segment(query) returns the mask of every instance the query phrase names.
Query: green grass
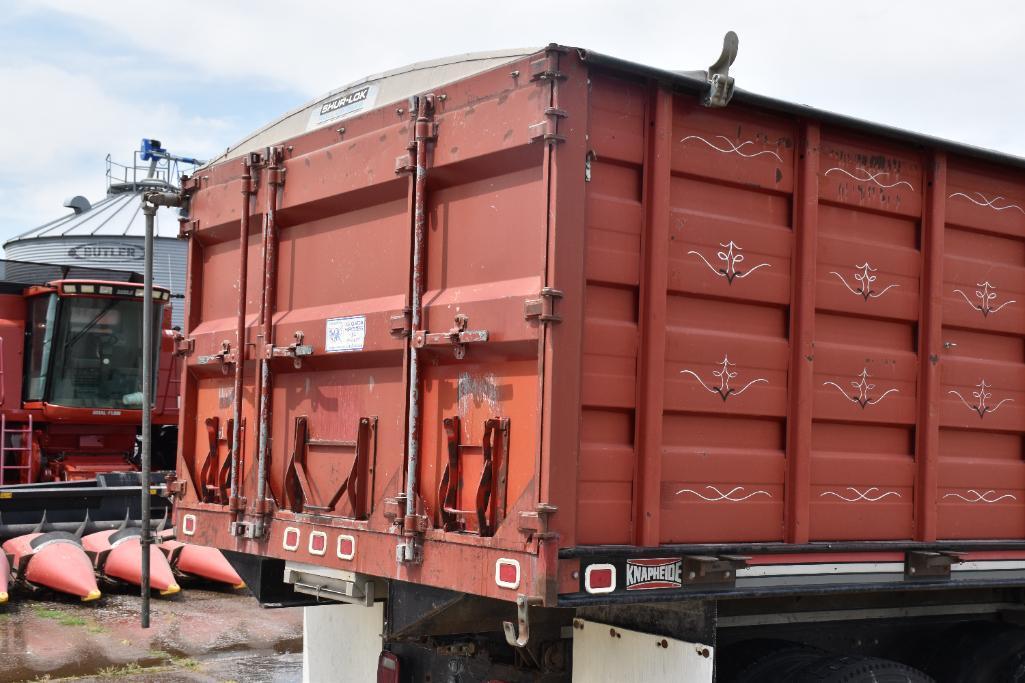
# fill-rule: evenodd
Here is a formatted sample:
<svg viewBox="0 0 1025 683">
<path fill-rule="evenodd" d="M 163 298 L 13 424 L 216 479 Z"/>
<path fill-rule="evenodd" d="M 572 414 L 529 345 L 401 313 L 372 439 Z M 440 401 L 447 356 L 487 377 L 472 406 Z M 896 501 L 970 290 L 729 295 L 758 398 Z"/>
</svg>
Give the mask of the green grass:
<svg viewBox="0 0 1025 683">
<path fill-rule="evenodd" d="M 36 616 L 43 618 L 57 621 L 60 624 L 66 626 L 85 626 L 88 622 L 84 618 L 55 609 L 38 606 L 34 606 L 32 609 Z"/>
<path fill-rule="evenodd" d="M 125 665 L 104 667 L 97 671 L 98 676 L 110 678 L 122 678 L 135 675 L 138 675 L 147 671 L 162 670 L 164 667 L 147 668 L 147 670 L 135 663 L 123 664 Z"/>
</svg>

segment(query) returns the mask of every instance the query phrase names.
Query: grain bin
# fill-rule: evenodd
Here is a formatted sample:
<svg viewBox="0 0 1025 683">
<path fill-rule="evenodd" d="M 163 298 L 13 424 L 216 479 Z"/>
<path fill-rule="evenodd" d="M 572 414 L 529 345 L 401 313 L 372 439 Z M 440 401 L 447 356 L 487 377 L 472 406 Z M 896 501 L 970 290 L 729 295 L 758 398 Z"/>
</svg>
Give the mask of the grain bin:
<svg viewBox="0 0 1025 683">
<path fill-rule="evenodd" d="M 191 170 L 191 164 L 160 156 L 150 158 L 159 146 L 158 141 L 144 141 L 144 150 L 134 152 L 131 165 L 118 164 L 108 155 L 106 162 L 106 196 L 94 203 L 79 195 L 65 200 L 64 206 L 71 209 L 70 213 L 18 235 L 3 245 L 7 259 L 96 268 L 110 268 L 141 272 L 143 268 L 145 220 L 142 210 L 142 196 L 148 191 L 177 189 L 175 184 L 181 173 Z M 173 325 L 182 324 L 186 260 L 186 243 L 178 239 L 178 217 L 175 209 L 159 208 L 155 221 L 154 262 L 154 284 L 171 289 Z"/>
</svg>

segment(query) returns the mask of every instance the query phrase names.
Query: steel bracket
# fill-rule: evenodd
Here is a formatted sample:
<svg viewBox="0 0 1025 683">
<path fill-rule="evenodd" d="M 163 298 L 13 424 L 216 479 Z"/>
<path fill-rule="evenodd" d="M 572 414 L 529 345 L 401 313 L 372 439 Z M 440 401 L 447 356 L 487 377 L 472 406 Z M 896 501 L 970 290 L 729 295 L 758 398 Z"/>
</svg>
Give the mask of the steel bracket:
<svg viewBox="0 0 1025 683">
<path fill-rule="evenodd" d="M 567 140 L 566 136 L 558 134 L 558 123 L 560 119 L 567 117 L 567 112 L 563 110 L 551 107 L 545 109 L 545 117 L 542 121 L 530 125 L 530 141 L 542 140 L 546 143 L 551 144 L 555 144 Z"/>
<path fill-rule="evenodd" d="M 561 290 L 547 287 L 541 289 L 538 298 L 532 299 L 528 299 L 524 301 L 524 317 L 529 320 L 535 318 L 543 323 L 552 322 L 559 322 L 563 319 L 554 311 L 555 305 L 555 301 L 562 298 L 564 294 Z"/>
<path fill-rule="evenodd" d="M 412 343 L 415 348 L 422 348 L 426 346 L 449 345 L 453 346 L 455 358 L 462 359 L 466 356 L 466 346 L 471 343 L 487 342 L 489 337 L 487 330 L 467 330 L 469 317 L 464 314 L 456 314 L 455 319 L 455 325 L 448 332 L 440 333 L 432 333 L 421 330 L 413 332 Z"/>
<path fill-rule="evenodd" d="M 186 338 L 181 335 L 177 335 L 174 340 L 174 353 L 179 356 L 187 356 L 192 354 L 195 349 L 195 338 Z"/>
<path fill-rule="evenodd" d="M 545 503 L 539 503 L 533 511 L 524 511 L 520 512 L 518 522 L 518 530 L 529 538 L 540 539 L 554 538 L 556 534 L 548 530 L 549 522 L 549 518 L 558 510 L 557 506 Z"/>
<path fill-rule="evenodd" d="M 183 174 L 181 180 L 181 192 L 186 195 L 191 194 L 201 189 L 202 176 L 188 176 L 187 174 Z"/>
<path fill-rule="evenodd" d="M 178 479 L 172 474 L 168 474 L 165 481 L 166 495 L 168 498 L 183 497 L 186 491 L 187 485 L 185 479 Z"/>
<path fill-rule="evenodd" d="M 529 67 L 531 80 L 558 80 L 565 79 L 566 75 L 559 70 L 558 65 L 558 53 L 565 51 L 561 49 L 552 49 L 551 47 L 546 51 L 545 56 L 530 63 Z"/>
<path fill-rule="evenodd" d="M 542 604 L 542 598 L 520 594 L 516 598 L 517 610 L 517 624 L 505 621 L 503 627 L 506 640 L 511 647 L 524 648 L 529 641 L 530 629 L 529 610 L 530 606 Z"/>
<path fill-rule="evenodd" d="M 209 355 L 202 355 L 197 357 L 197 363 L 200 365 L 205 365 L 213 363 L 217 363 L 221 364 L 222 373 L 227 374 L 229 370 L 228 366 L 234 364 L 237 360 L 237 354 L 231 350 L 231 345 L 229 341 L 225 340 L 221 342 L 221 349 L 218 353 Z"/>
<path fill-rule="evenodd" d="M 717 108 L 725 107 L 732 98 L 734 90 L 734 78 L 729 76 L 729 68 L 734 62 L 737 56 L 739 41 L 735 32 L 729 30 L 724 38 L 722 51 L 718 59 L 708 68 L 706 77 L 708 85 L 708 89 L 702 101 L 703 106 Z"/>
<path fill-rule="evenodd" d="M 393 335 L 405 337 L 409 336 L 411 329 L 411 309 L 407 307 L 389 316 L 390 332 Z"/>
<path fill-rule="evenodd" d="M 397 175 L 413 173 L 416 167 L 415 157 L 416 153 L 416 146 L 415 142 L 410 142 L 406 149 L 405 154 L 398 156 L 395 161 L 395 172 Z"/>
<path fill-rule="evenodd" d="M 302 331 L 296 331 L 293 336 L 295 341 L 287 347 L 277 347 L 267 343 L 263 348 L 263 358 L 267 360 L 274 358 L 289 358 L 293 359 L 293 364 L 296 369 L 302 368 L 302 358 L 314 355 L 314 350 L 312 346 L 303 344 L 304 334 Z"/>
<path fill-rule="evenodd" d="M 914 580 L 921 579 L 949 579 L 951 574 L 951 565 L 962 561 L 960 555 L 955 552 L 908 551 L 905 555 L 905 578 Z"/>
<path fill-rule="evenodd" d="M 733 586 L 736 581 L 736 571 L 747 566 L 747 561 L 750 557 L 733 555 L 713 556 L 702 556 L 691 555 L 682 557 L 682 573 L 681 580 L 684 585 L 708 585 Z"/>
</svg>

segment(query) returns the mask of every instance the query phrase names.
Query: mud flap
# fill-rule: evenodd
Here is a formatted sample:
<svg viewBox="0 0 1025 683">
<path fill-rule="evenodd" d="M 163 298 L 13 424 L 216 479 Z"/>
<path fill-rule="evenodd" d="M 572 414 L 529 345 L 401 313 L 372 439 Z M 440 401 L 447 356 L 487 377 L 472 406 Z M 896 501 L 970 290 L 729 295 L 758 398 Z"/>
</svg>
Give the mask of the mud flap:
<svg viewBox="0 0 1025 683">
<path fill-rule="evenodd" d="M 573 683 L 593 683 L 629 681 L 644 681 L 652 683 L 668 683 L 672 681 L 686 681 L 690 683 L 713 683 L 714 648 L 707 645 L 684 641 L 622 628 L 578 618 L 573 622 Z"/>
</svg>

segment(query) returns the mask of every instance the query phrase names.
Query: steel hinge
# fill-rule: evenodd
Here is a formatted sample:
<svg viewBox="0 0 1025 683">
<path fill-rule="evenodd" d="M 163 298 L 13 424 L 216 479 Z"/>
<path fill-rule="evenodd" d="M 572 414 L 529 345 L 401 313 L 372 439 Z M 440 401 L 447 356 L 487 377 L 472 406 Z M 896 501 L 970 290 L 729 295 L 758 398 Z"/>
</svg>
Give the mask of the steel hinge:
<svg viewBox="0 0 1025 683">
<path fill-rule="evenodd" d="M 729 30 L 724 38 L 722 51 L 718 59 L 708 69 L 706 73 L 708 88 L 702 101 L 703 106 L 716 108 L 725 107 L 732 98 L 734 90 L 734 78 L 729 75 L 729 68 L 734 62 L 737 56 L 739 41 L 735 32 Z"/>
<path fill-rule="evenodd" d="M 200 223 L 198 219 L 194 220 L 190 220 L 186 218 L 181 218 L 179 221 L 179 235 L 185 237 L 190 235 L 198 230 Z"/>
<path fill-rule="evenodd" d="M 540 539 L 553 538 L 556 533 L 549 531 L 549 518 L 558 510 L 557 506 L 544 503 L 537 505 L 533 511 L 524 511 L 520 512 L 518 520 L 518 530 L 529 538 Z"/>
<path fill-rule="evenodd" d="M 530 74 L 531 80 L 548 80 L 565 79 L 566 75 L 559 70 L 558 65 L 558 55 L 562 53 L 566 53 L 567 49 L 557 46 L 551 45 L 546 49 L 545 56 L 530 63 Z"/>
<path fill-rule="evenodd" d="M 561 290 L 545 287 L 540 290 L 538 298 L 524 300 L 524 315 L 525 319 L 537 318 L 541 323 L 554 322 L 560 322 L 562 317 L 554 312 L 555 300 L 563 298 L 564 294 Z"/>
<path fill-rule="evenodd" d="M 391 334 L 404 337 L 409 336 L 411 329 L 411 309 L 407 307 L 398 312 L 394 313 L 389 316 L 389 329 Z"/>
<path fill-rule="evenodd" d="M 545 119 L 529 126 L 531 141 L 541 140 L 549 144 L 557 144 L 566 140 L 566 136 L 558 134 L 558 124 L 559 120 L 567 117 L 567 112 L 560 109 L 550 107 L 545 109 Z"/>
<path fill-rule="evenodd" d="M 266 360 L 274 358 L 292 358 L 295 369 L 302 368 L 302 358 L 314 355 L 314 350 L 312 346 L 303 344 L 305 334 L 301 331 L 296 331 L 293 336 L 295 340 L 292 344 L 284 347 L 275 346 L 272 344 L 264 344 L 262 351 L 262 358 Z"/>
<path fill-rule="evenodd" d="M 179 335 L 175 337 L 174 344 L 174 353 L 179 356 L 187 356 L 192 354 L 195 349 L 195 339 Z"/>
<path fill-rule="evenodd" d="M 185 495 L 187 485 L 185 479 L 177 479 L 173 474 L 169 474 L 166 479 L 165 482 L 166 497 L 172 499 L 176 497 L 180 498 Z"/>
<path fill-rule="evenodd" d="M 949 579 L 951 574 L 951 566 L 962 561 L 960 555 L 954 552 L 910 551 L 905 554 L 905 579 Z"/>
<path fill-rule="evenodd" d="M 415 142 L 410 142 L 406 150 L 405 154 L 398 156 L 395 161 L 395 174 L 399 175 L 403 174 L 412 173 L 415 169 L 416 164 L 415 162 L 416 146 Z"/>
<path fill-rule="evenodd" d="M 445 345 L 452 345 L 456 359 L 464 359 L 466 352 L 466 348 L 468 344 L 488 341 L 489 335 L 487 330 L 467 330 L 469 317 L 464 314 L 456 314 L 455 319 L 455 325 L 449 331 L 440 333 L 432 333 L 421 330 L 415 331 L 412 336 L 412 345 L 418 349 L 426 346 Z"/>
<path fill-rule="evenodd" d="M 393 498 L 385 498 L 383 501 L 383 516 L 389 520 L 390 524 L 396 526 L 401 525 L 405 509 L 405 494 L 400 494 Z"/>
</svg>

